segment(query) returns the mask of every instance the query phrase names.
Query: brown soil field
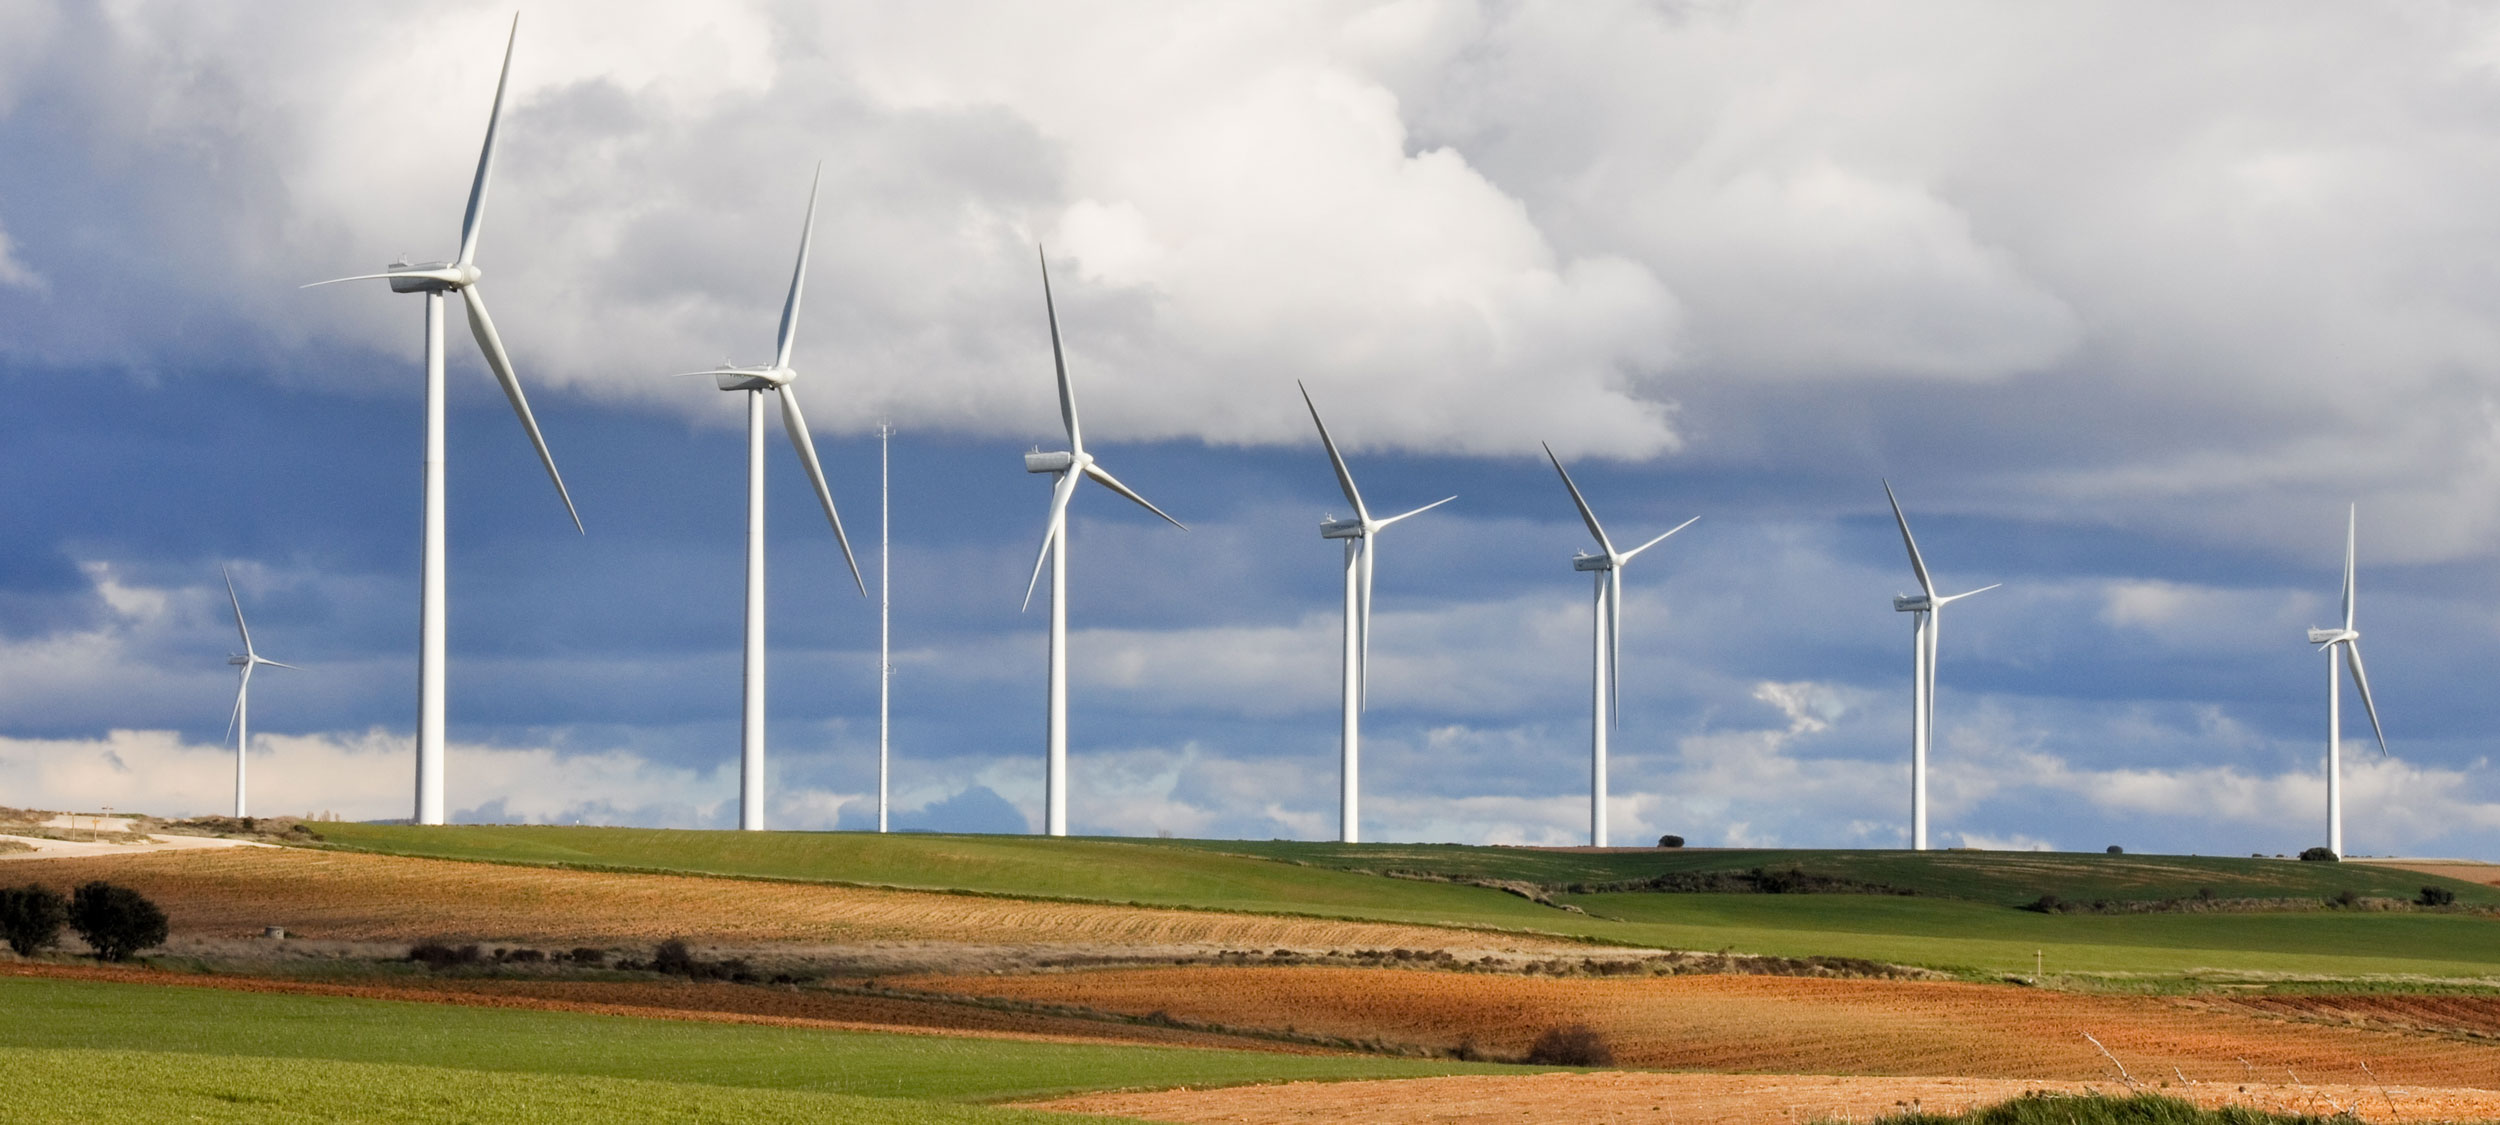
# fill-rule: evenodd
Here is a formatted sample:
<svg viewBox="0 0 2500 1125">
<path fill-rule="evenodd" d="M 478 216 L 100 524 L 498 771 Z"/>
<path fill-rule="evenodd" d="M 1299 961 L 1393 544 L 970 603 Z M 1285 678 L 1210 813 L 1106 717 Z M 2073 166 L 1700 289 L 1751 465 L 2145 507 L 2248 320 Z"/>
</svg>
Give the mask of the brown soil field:
<svg viewBox="0 0 2500 1125">
<path fill-rule="evenodd" d="M 1852 1121 L 1915 1108 L 1942 1114 L 2006 1100 L 2030 1091 L 2081 1093 L 2086 1084 L 2007 1079 L 1678 1074 L 1606 1072 L 1342 1082 L 1084 1095 L 1028 1105 L 1035 1108 L 1197 1123 L 1288 1125 L 1358 1120 L 1379 1125 L 1514 1125 L 1525 1120 L 1545 1125 L 1620 1125 L 1629 1121 L 1681 1125 L 1801 1125 L 1818 1119 Z M 2363 1121 L 2411 1123 L 2500 1119 L 2500 1094 L 2480 1090 L 2361 1085 L 2203 1083 L 2154 1090 L 2212 1106 L 2237 1105 L 2329 1115 L 2345 1109 Z M 2106 1082 L 2093 1088 L 2105 1093 L 2125 1093 L 2125 1087 Z"/>
<path fill-rule="evenodd" d="M 2379 1026 L 2337 1026 L 2282 1017 L 2335 1018 L 2332 1004 L 2223 1003 L 2210 999 L 2089 995 L 2003 985 L 1769 977 L 1544 978 L 1391 969 L 1261 967 L 1189 967 L 889 979 L 893 987 L 1086 1007 L 1128 1014 L 1163 1013 L 1201 1025 L 1271 1029 L 1446 1049 L 1468 1041 L 1495 1056 L 1520 1057 L 1545 1028 L 1586 1023 L 1605 1036 L 1620 1066 L 1734 1072 L 1922 1075 L 2111 1082 L 2119 1073 L 2085 1035 L 2096 1037 L 2140 1080 L 2368 1082 L 2364 1062 L 2386 1083 L 2500 1089 L 2500 1046 Z"/>
<path fill-rule="evenodd" d="M 98 877 L 138 889 L 166 910 L 176 935 L 233 939 L 256 937 L 268 925 L 314 940 L 400 942 L 433 938 L 563 945 L 644 944 L 674 936 L 717 943 L 952 943 L 976 946 L 1053 946 L 1098 951 L 1157 949 L 1428 947 L 1470 952 L 1586 955 L 1590 947 L 1533 938 L 1424 927 L 1183 910 L 1022 901 L 1012 899 L 693 876 L 602 873 L 297 849 L 233 848 L 105 857 L 13 860 L 8 877 L 64 887 Z"/>
<path fill-rule="evenodd" d="M 176 972 L 142 967 L 0 962 L 0 976 L 39 977 L 199 988 L 575 1012 L 638 1017 L 867 1031 L 1093 1043 L 1143 1043 L 1311 1054 L 1347 1053 L 1268 1040 L 1068 1017 L 998 1011 L 959 1003 L 837 993 L 815 988 L 684 982 L 617 982 L 442 978 L 347 982 Z"/>
<path fill-rule="evenodd" d="M 2480 884 L 2500 886 L 2500 864 L 2460 862 L 2355 860 L 2381 866 L 2390 867 Z"/>
<path fill-rule="evenodd" d="M 2500 1040 L 2500 995 L 2387 994 L 2319 995 L 2265 995 L 2196 997 L 2179 1001 L 2187 1006 L 2225 1010 L 2299 1021 L 2485 1040 Z"/>
</svg>

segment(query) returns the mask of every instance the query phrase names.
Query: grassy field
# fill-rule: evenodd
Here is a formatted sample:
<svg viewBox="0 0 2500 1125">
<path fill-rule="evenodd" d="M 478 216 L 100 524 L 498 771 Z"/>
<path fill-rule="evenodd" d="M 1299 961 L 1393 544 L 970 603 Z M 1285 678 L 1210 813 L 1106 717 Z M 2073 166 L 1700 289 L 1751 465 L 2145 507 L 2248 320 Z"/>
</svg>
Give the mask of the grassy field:
<svg viewBox="0 0 2500 1125">
<path fill-rule="evenodd" d="M 599 828 L 323 826 L 334 844 L 375 851 L 459 859 L 737 875 L 1539 932 L 1624 945 L 1800 956 L 1846 956 L 1983 974 L 2031 972 L 2038 952 L 2053 972 L 2175 975 L 2202 972 L 2336 976 L 2500 976 L 2500 922 L 2470 914 L 2332 911 L 2257 913 L 2038 914 L 2010 908 L 2046 892 L 2073 900 L 2180 898 L 2208 888 L 2223 897 L 2315 898 L 2346 889 L 2374 897 L 2409 897 L 2427 883 L 2448 886 L 2464 902 L 2493 902 L 2500 890 L 2368 865 L 2245 859 L 2018 853 L 1693 851 L 1586 853 L 1455 846 L 1395 846 L 807 833 L 754 834 Z M 1830 877 L 1918 889 L 1917 896 L 1609 893 L 1556 895 L 1587 913 L 1564 911 L 1491 888 L 1377 875 L 1390 869 L 1557 885 L 1620 882 L 1662 872 L 1793 866 Z"/>
<path fill-rule="evenodd" d="M 287 1058 L 217 1056 L 160 1051 L 17 1048 L 0 1048 L 0 1067 L 9 1075 L 6 1098 L 0 1098 L 0 1123 L 84 1121 L 177 1121 L 232 1125 L 286 1125 L 334 1122 L 417 1125 L 449 1122 L 506 1125 L 602 1125 L 621 1121 L 730 1122 L 775 1125 L 837 1121 L 867 1125 L 1033 1125 L 1118 1120 L 932 1102 L 605 1077 L 476 1071 L 445 1067 Z"/>
<path fill-rule="evenodd" d="M 1498 1072 L 1502 1067 L 1450 1062 L 869 1033 L 145 985 L 0 977 L 0 1048 L 168 1052 L 665 1082 L 689 1085 L 966 1102 L 998 1101 L 1093 1089 Z"/>
</svg>

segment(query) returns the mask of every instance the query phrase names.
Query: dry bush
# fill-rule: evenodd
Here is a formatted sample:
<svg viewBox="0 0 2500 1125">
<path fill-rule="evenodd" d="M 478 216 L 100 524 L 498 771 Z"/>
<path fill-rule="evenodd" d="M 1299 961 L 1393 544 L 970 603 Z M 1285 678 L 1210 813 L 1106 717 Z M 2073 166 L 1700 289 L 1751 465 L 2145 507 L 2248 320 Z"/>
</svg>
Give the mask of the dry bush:
<svg viewBox="0 0 2500 1125">
<path fill-rule="evenodd" d="M 1532 1065 L 1588 1067 L 1601 1067 L 1614 1065 L 1614 1054 L 1602 1034 L 1588 1024 L 1574 1024 L 1566 1026 L 1550 1028 L 1541 1034 L 1528 1051 L 1524 1061 Z"/>
</svg>

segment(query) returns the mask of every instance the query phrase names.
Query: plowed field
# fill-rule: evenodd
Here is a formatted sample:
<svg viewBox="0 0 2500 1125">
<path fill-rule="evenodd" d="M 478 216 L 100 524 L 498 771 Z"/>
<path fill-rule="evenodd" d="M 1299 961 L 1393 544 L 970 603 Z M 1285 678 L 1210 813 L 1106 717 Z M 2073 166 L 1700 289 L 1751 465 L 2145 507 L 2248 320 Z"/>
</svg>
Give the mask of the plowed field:
<svg viewBox="0 0 2500 1125">
<path fill-rule="evenodd" d="M 1495 1055 L 1519 1057 L 1546 1028 L 1584 1022 L 1602 1032 L 1622 1066 L 1740 1072 L 1926 1075 L 2114 1082 L 2118 1071 L 2084 1035 L 2096 1036 L 2140 1081 L 2183 1077 L 2204 1082 L 2284 1081 L 2367 1083 L 2363 1061 L 2386 1083 L 2500 1089 L 2500 1046 L 2437 1035 L 2266 1018 L 2311 1013 L 2155 997 L 2094 996 L 1998 985 L 1761 977 L 1547 978 L 1386 969 L 1243 967 L 1104 970 L 1005 976 L 905 977 L 888 982 L 898 987 L 1073 1005 L 1131 1014 L 1161 1011 L 1185 1020 L 1236 1028 L 1285 1028 L 1305 1033 L 1446 1048 L 1468 1041 Z"/>
<path fill-rule="evenodd" d="M 1307 1083 L 1220 1089 L 1095 1094 L 1035 1103 L 1033 1108 L 1232 1125 L 1291 1125 L 1358 1120 L 1376 1125 L 1511 1125 L 1528 1120 L 1544 1125 L 1655 1122 L 1677 1125 L 1795 1125 L 1820 1119 L 1857 1120 L 1913 1107 L 1943 1114 L 2011 1098 L 2031 1090 L 2080 1093 L 2084 1084 L 2000 1079 L 1610 1073 Z M 2329 1115 L 2346 1109 L 2362 1120 L 2381 1122 L 2488 1120 L 2500 1116 L 2500 1094 L 2477 1090 L 2284 1083 L 2175 1085 L 2158 1091 L 2212 1106 L 2237 1105 Z M 2104 1082 L 2099 1091 L 2124 1094 L 2124 1087 Z"/>
<path fill-rule="evenodd" d="M 676 935 L 716 942 L 938 942 L 988 946 L 1041 945 L 1117 950 L 1153 947 L 1236 948 L 1438 947 L 1461 950 L 1588 953 L 1587 947 L 1505 935 L 1409 926 L 1183 910 L 1061 903 L 706 877 L 605 873 L 291 849 L 241 848 L 92 858 L 21 860 L 10 865 L 10 880 L 38 880 L 61 888 L 98 877 L 137 888 L 167 910 L 177 934 L 251 938 L 272 924 L 312 940 L 398 941 L 444 938 L 556 945 L 651 942 Z"/>
</svg>

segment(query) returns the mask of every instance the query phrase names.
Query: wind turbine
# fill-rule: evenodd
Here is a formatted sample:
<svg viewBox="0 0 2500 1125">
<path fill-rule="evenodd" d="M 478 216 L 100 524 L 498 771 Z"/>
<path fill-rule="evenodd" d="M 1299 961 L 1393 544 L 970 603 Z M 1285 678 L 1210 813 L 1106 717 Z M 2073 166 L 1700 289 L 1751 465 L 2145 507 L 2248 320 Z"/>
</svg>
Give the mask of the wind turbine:
<svg viewBox="0 0 2500 1125">
<path fill-rule="evenodd" d="M 1938 628 L 1942 606 L 1999 587 L 2001 583 L 1949 596 L 1939 596 L 1888 480 L 1883 484 L 1898 524 L 1922 593 L 1914 596 L 1896 596 L 1893 600 L 1895 611 L 1914 614 L 1914 675 L 1912 729 L 1912 788 L 1911 799 L 1912 845 L 1915 850 L 1928 849 L 1926 779 L 1926 767 L 1932 732 L 1936 676 Z"/>
<path fill-rule="evenodd" d="M 1389 526 L 1456 499 L 1455 495 L 1395 516 L 1376 520 L 1370 515 L 1346 463 L 1320 417 L 1304 385 L 1297 381 L 1342 489 L 1355 514 L 1352 519 L 1323 521 L 1320 532 L 1323 539 L 1343 539 L 1345 562 L 1345 614 L 1342 663 L 1341 778 L 1340 842 L 1359 843 L 1359 715 L 1367 700 L 1368 648 L 1373 586 L 1373 536 Z"/>
<path fill-rule="evenodd" d="M 1040 259 L 1060 405 L 1069 445 L 1067 452 L 1028 452 L 1024 458 L 1026 472 L 1057 474 L 1047 524 L 1024 604 L 1028 609 L 1045 561 L 1049 562 L 1053 580 L 1048 636 L 1048 698 L 1046 710 L 1046 792 L 1045 833 L 1054 836 L 1066 836 L 1066 646 L 1067 510 L 1080 479 L 1090 478 L 1185 531 L 1183 525 L 1111 475 L 1084 449 L 1077 409 L 1064 358 L 1047 271 L 1047 260 L 1036 248 Z"/>
<path fill-rule="evenodd" d="M 821 164 L 811 194 L 791 284 L 779 325 L 774 361 L 768 365 L 747 367 L 728 365 L 687 375 L 713 377 L 720 391 L 745 393 L 747 410 L 748 518 L 741 763 L 740 828 L 750 832 L 763 830 L 764 796 L 765 683 L 764 398 L 768 391 L 778 396 L 783 426 L 808 476 L 863 597 L 866 592 L 792 384 L 798 374 L 790 367 L 808 262 Z"/>
<path fill-rule="evenodd" d="M 443 305 L 445 293 L 457 292 L 464 301 L 472 334 L 528 436 L 578 531 L 582 524 L 539 429 L 478 286 L 481 273 L 475 260 L 518 21 L 516 14 L 462 225 L 458 255 L 454 261 L 417 264 L 395 262 L 381 273 L 334 279 L 313 285 L 372 279 L 387 279 L 392 292 L 424 294 L 426 406 L 421 564 L 421 596 L 415 823 L 429 825 L 444 824 L 444 741 L 446 640 L 444 422 L 445 406 Z"/>
<path fill-rule="evenodd" d="M 1594 574 L 1593 648 L 1592 780 L 1590 820 L 1591 847 L 1608 847 L 1608 740 L 1610 728 L 1619 725 L 1619 682 L 1622 569 L 1636 557 L 1696 521 L 1697 516 L 1629 551 L 1617 551 L 1571 477 L 1548 446 L 1544 447 L 1601 551 L 1597 554 L 1576 553 L 1573 560 L 1573 569 Z"/>
<path fill-rule="evenodd" d="M 235 818 L 240 819 L 247 817 L 248 690 L 253 671 L 258 665 L 294 669 L 295 666 L 261 657 L 254 647 L 229 574 L 221 566 L 244 651 L 229 657 L 226 663 L 240 668 L 240 681 L 236 702 L 230 716 L 229 732 L 235 736 L 236 756 L 235 785 Z"/>
<path fill-rule="evenodd" d="M 2342 593 L 2343 623 L 2341 629 L 2308 629 L 2307 639 L 2327 654 L 2330 674 L 2328 751 L 2326 773 L 2328 849 L 2340 857 L 2344 854 L 2340 784 L 2340 707 L 2341 675 L 2337 667 L 2337 649 L 2341 647 L 2344 666 L 2348 667 L 2384 756 L 2388 753 L 2358 648 L 2359 634 L 2355 627 L 2355 550 L 2357 538 L 2357 504 L 2348 513 L 2348 532 Z"/>
</svg>

